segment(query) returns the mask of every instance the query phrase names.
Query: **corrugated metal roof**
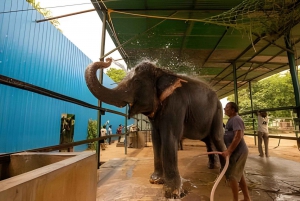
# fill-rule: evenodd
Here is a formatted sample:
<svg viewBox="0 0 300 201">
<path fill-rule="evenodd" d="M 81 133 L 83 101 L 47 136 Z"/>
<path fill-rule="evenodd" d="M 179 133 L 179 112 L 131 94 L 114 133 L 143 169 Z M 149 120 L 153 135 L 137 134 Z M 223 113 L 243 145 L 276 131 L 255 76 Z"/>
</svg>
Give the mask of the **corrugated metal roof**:
<svg viewBox="0 0 300 201">
<path fill-rule="evenodd" d="M 278 5 L 287 9 L 284 11 L 276 5 L 276 1 L 248 0 L 247 1 L 235 0 L 224 1 L 220 0 L 202 0 L 198 1 L 176 0 L 161 1 L 157 0 L 126 0 L 108 1 L 92 1 L 99 15 L 103 20 L 103 13 L 109 12 L 107 20 L 108 31 L 116 46 L 122 46 L 119 50 L 122 56 L 131 68 L 145 58 L 158 61 L 158 66 L 180 73 L 184 73 L 200 77 L 208 82 L 217 92 L 220 98 L 232 94 L 234 89 L 233 76 L 233 64 L 235 63 L 237 70 L 238 87 L 245 87 L 249 81 L 257 81 L 273 74 L 289 69 L 284 34 L 291 27 L 291 38 L 295 48 L 295 56 L 300 49 L 300 32 L 299 1 L 280 1 Z M 242 25 L 253 24 L 249 30 Z"/>
</svg>

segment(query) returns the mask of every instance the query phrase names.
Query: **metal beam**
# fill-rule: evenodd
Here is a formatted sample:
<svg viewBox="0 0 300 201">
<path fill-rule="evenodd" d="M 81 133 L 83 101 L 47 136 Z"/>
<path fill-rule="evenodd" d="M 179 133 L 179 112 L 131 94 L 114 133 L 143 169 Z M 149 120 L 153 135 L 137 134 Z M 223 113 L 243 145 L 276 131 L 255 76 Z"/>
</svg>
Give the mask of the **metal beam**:
<svg viewBox="0 0 300 201">
<path fill-rule="evenodd" d="M 106 13 L 104 13 L 103 16 L 102 28 L 102 32 L 100 48 L 100 61 L 104 61 L 104 58 L 101 57 L 104 55 L 105 47 L 106 29 Z M 101 113 L 98 112 L 97 119 L 98 137 L 101 137 L 101 122 L 102 118 L 101 117 Z M 101 151 L 100 144 L 100 143 L 102 142 L 98 141 L 97 152 L 97 161 L 98 161 L 97 165 L 97 169 L 99 168 L 101 164 L 100 163 L 100 149 Z M 103 69 L 100 69 L 99 74 L 99 83 L 102 84 L 103 84 Z M 98 100 L 98 106 L 101 107 L 102 105 L 102 101 L 100 100 Z M 104 140 L 101 141 L 103 141 L 102 143 L 104 143 Z"/>
<path fill-rule="evenodd" d="M 118 9 L 112 9 L 116 11 L 129 12 L 146 12 L 150 11 L 151 12 L 164 11 L 168 12 L 172 11 L 181 12 L 196 12 L 194 13 L 201 12 L 225 12 L 229 10 L 227 9 L 220 9 L 208 10 L 204 8 L 200 9 L 201 8 L 193 9 L 177 9 L 179 8 L 174 9 L 170 8 L 170 9 L 163 8 L 163 9 L 156 8 L 156 9 L 125 9 L 120 8 Z"/>
<path fill-rule="evenodd" d="M 240 54 L 238 56 L 233 62 L 237 62 L 237 60 L 241 57 L 250 49 L 257 43 L 262 39 L 259 37 L 258 37 L 254 40 L 253 44 L 251 44 Z M 256 56 L 258 55 L 272 44 L 270 43 L 267 44 L 267 45 L 262 48 L 257 52 L 253 55 L 252 56 L 252 57 L 247 60 L 248 62 Z M 215 79 L 217 77 L 229 67 L 229 66 L 227 67 L 216 76 L 214 76 L 216 77 L 212 79 Z M 232 73 L 229 73 L 229 74 L 225 76 L 220 80 L 219 81 L 223 80 L 224 79 Z M 275 40 L 275 41 L 279 39 L 283 34 L 279 35 L 278 36 Z M 238 66 L 240 67 L 237 67 L 237 70 L 245 64 L 245 63 L 242 64 Z M 212 86 L 214 86 L 219 82 L 217 82 Z M 270 61 L 270 60 L 271 59 L 267 60 Z"/>
<path fill-rule="evenodd" d="M 287 136 L 283 136 L 279 135 L 280 136 L 276 135 L 270 135 L 269 133 L 268 138 L 271 138 L 281 139 L 288 140 L 298 140 L 298 138 L 296 137 Z M 244 133 L 244 135 L 254 136 L 258 136 L 258 134 L 256 134 Z"/>
<path fill-rule="evenodd" d="M 237 77 L 236 72 L 236 65 L 234 62 L 232 65 L 233 69 L 233 73 L 234 83 L 234 92 L 235 102 L 238 106 L 238 89 L 236 75 Z"/>
<path fill-rule="evenodd" d="M 185 47 L 186 47 L 187 39 L 187 35 L 191 35 L 190 34 L 194 26 L 195 22 L 191 21 L 189 21 L 188 24 L 188 26 L 184 34 L 181 47 L 179 51 L 179 56 L 181 59 L 182 52 Z M 190 17 L 192 16 L 191 14 Z"/>
<path fill-rule="evenodd" d="M 289 62 L 290 72 L 292 80 L 295 97 L 296 106 L 300 106 L 299 86 L 298 75 L 295 64 L 295 59 L 294 54 L 288 51 L 287 50 L 287 54 Z M 285 35 L 284 39 L 286 46 L 287 49 L 293 49 L 293 44 L 291 43 L 290 36 L 290 32 L 289 32 Z M 296 115 L 300 115 L 298 111 L 298 114 Z"/>
<path fill-rule="evenodd" d="M 124 59 L 125 60 L 129 59 L 128 58 L 128 56 L 123 48 L 123 47 L 120 42 L 117 35 L 116 34 L 114 30 L 114 27 L 112 23 L 111 19 L 106 20 L 105 18 L 108 28 L 107 26 L 106 30 L 111 33 L 110 35 L 115 44 L 119 45 L 118 46 L 118 49 L 114 49 L 111 53 L 117 50 L 118 50 Z M 104 20 L 104 15 L 107 15 L 108 12 L 106 7 L 103 1 L 92 1 L 93 6 L 95 7 L 98 14 L 98 15 L 103 22 Z"/>
<path fill-rule="evenodd" d="M 253 45 L 251 43 L 243 52 L 238 55 L 234 62 L 235 62 L 246 53 L 249 49 L 253 48 L 253 46 L 254 45 L 260 41 L 260 38 L 256 38 L 254 42 L 253 43 Z M 212 79 L 213 80 L 223 73 L 223 72 L 229 68 L 231 64 L 229 65 L 225 68 Z M 231 74 L 231 73 L 225 76 L 220 80 L 219 81 L 223 80 L 224 79 Z M 214 86 L 219 82 L 217 82 L 212 86 Z"/>
<path fill-rule="evenodd" d="M 117 50 L 121 48 L 128 43 L 142 35 L 148 32 L 149 31 L 162 23 L 168 19 L 165 19 L 161 21 L 145 31 L 140 34 L 137 35 L 133 37 L 121 44 L 117 47 L 107 53 L 100 58 L 101 59 L 102 59 L 109 55 Z M 175 13 L 171 14 L 173 15 L 169 15 L 171 16 L 177 14 Z"/>
<path fill-rule="evenodd" d="M 251 82 L 249 82 L 249 91 L 250 99 L 251 111 L 253 111 L 253 102 L 252 93 L 252 89 Z M 253 112 L 251 113 L 252 123 L 252 127 L 254 131 L 255 129 L 255 122 Z M 254 138 L 254 143 L 256 146 L 256 135 Z"/>
<path fill-rule="evenodd" d="M 207 57 L 202 65 L 203 67 L 207 61 L 208 61 L 210 57 L 217 48 L 224 37 L 228 31 L 229 27 L 226 27 L 226 28 L 222 35 L 217 42 L 213 49 Z"/>
<path fill-rule="evenodd" d="M 259 77 L 268 73 L 269 73 L 271 72 L 267 72 L 265 73 L 264 73 L 251 79 L 252 80 L 247 80 L 250 81 L 251 81 Z M 217 92 L 224 88 L 233 82 L 231 81 L 229 81 L 229 83 L 225 85 L 221 88 L 217 90 Z M 219 96 L 224 96 L 228 94 L 228 96 L 230 92 L 233 92 L 234 94 L 234 90 L 230 90 L 232 91 L 229 91 L 224 94 L 223 94 Z M 283 65 L 273 70 L 274 71 L 284 67 L 288 65 L 287 63 L 287 65 Z M 245 84 L 241 85 L 240 87 L 244 85 Z"/>
<path fill-rule="evenodd" d="M 260 37 L 261 39 L 266 41 L 282 49 L 283 50 L 284 50 L 293 54 L 294 54 L 294 51 L 292 50 L 277 44 L 274 42 L 264 37 L 261 37 L 257 34 L 253 33 L 251 33 L 257 37 Z"/>
<path fill-rule="evenodd" d="M 95 11 L 95 9 L 88 9 L 90 10 L 86 10 L 72 13 L 67 14 L 54 17 L 52 17 L 40 20 L 36 20 L 36 23 L 44 22 L 52 20 L 61 18 L 71 16 L 80 14 L 90 12 Z"/>
<path fill-rule="evenodd" d="M 182 53 L 183 49 L 185 49 L 187 41 L 187 35 L 191 35 L 190 34 L 194 26 L 195 22 L 193 21 L 188 21 L 188 26 L 184 34 L 181 47 L 179 51 L 179 57 L 181 58 Z M 189 18 L 193 18 L 193 13 L 189 12 Z M 195 3 L 198 2 L 194 0 L 193 3 L 195 7 Z"/>
<path fill-rule="evenodd" d="M 284 50 L 279 51 L 276 55 L 275 55 L 266 61 L 265 64 L 269 63 L 267 62 L 273 59 L 277 56 L 284 52 Z M 238 78 L 239 78 L 250 72 L 254 70 L 254 69 L 247 71 L 246 73 L 239 76 Z M 225 76 L 220 80 L 217 82 L 217 83 L 224 79 L 232 73 L 229 73 L 229 74 Z M 300 42 L 300 39 L 296 40 L 298 41 L 295 41 L 293 45 L 298 44 L 296 43 Z M 283 66 L 276 68 L 275 70 L 283 67 L 287 65 L 283 65 Z M 225 87 L 232 83 L 232 80 L 231 82 L 225 85 L 224 87 Z M 263 64 L 257 67 L 257 68 L 263 65 Z M 214 87 L 216 85 L 215 83 Z M 253 80 L 252 78 L 251 80 Z"/>
<path fill-rule="evenodd" d="M 265 64 L 278 65 L 282 65 L 286 64 L 287 66 L 288 62 L 268 62 L 270 61 L 266 62 L 252 61 L 242 60 L 238 60 L 234 62 L 237 62 L 235 63 L 241 62 L 245 63 L 246 65 L 246 63 L 253 64 Z"/>
</svg>

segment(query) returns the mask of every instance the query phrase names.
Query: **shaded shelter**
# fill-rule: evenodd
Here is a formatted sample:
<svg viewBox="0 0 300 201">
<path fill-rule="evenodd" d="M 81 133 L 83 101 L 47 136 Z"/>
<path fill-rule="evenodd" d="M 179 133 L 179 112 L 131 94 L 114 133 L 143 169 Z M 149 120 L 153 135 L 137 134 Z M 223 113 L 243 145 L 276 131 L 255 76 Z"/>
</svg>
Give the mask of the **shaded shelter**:
<svg viewBox="0 0 300 201">
<path fill-rule="evenodd" d="M 107 29 L 121 55 L 130 67 L 145 59 L 155 60 L 160 67 L 168 69 L 178 73 L 183 73 L 206 80 L 217 92 L 219 98 L 223 98 L 244 87 L 248 87 L 249 82 L 257 81 L 279 72 L 293 68 L 299 59 L 300 37 L 299 13 L 300 9 L 300 1 L 270 1 L 254 0 L 204 1 L 161 1 L 151 0 L 143 1 L 130 0 L 126 1 L 92 1 L 101 19 L 106 19 Z"/>
</svg>

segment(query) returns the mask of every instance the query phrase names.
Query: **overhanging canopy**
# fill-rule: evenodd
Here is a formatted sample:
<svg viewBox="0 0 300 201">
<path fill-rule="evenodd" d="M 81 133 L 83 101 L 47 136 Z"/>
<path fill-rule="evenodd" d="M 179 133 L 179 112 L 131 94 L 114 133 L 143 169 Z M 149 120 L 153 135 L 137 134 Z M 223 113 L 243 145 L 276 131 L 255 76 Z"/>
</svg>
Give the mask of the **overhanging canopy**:
<svg viewBox="0 0 300 201">
<path fill-rule="evenodd" d="M 169 0 L 165 1 L 157 0 L 109 0 L 99 1 L 91 0 L 101 19 L 106 15 L 107 29 L 119 51 L 129 67 L 133 67 L 139 62 L 145 59 L 157 61 L 158 66 L 176 72 L 198 77 L 210 84 L 221 98 L 234 93 L 234 67 L 236 71 L 237 88 L 246 87 L 248 82 L 257 81 L 274 74 L 289 69 L 287 52 L 293 53 L 297 64 L 299 57 L 298 53 L 300 49 L 300 1 L 290 0 L 277 0 L 273 1 L 253 0 L 242 1 L 238 0 Z M 291 43 L 292 49 L 287 48 L 286 41 Z"/>
</svg>

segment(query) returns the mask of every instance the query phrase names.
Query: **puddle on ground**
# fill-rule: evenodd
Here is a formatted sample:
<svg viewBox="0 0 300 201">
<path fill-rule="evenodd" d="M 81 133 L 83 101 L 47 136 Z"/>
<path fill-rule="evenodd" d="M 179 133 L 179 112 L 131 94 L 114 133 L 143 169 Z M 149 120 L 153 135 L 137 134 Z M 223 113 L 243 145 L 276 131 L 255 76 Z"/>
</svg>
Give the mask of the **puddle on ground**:
<svg viewBox="0 0 300 201">
<path fill-rule="evenodd" d="M 295 200 L 299 200 L 299 196 L 296 197 L 291 195 L 278 195 L 278 197 L 276 197 L 274 201 L 282 201 Z"/>
<path fill-rule="evenodd" d="M 202 201 L 208 201 L 210 200 L 209 197 L 208 197 L 204 195 L 198 195 L 191 192 L 195 189 L 198 189 L 197 185 L 192 182 L 188 179 L 186 179 L 182 178 L 182 188 L 184 192 L 184 196 L 179 200 L 186 201 L 195 201 L 193 200 Z"/>
</svg>

